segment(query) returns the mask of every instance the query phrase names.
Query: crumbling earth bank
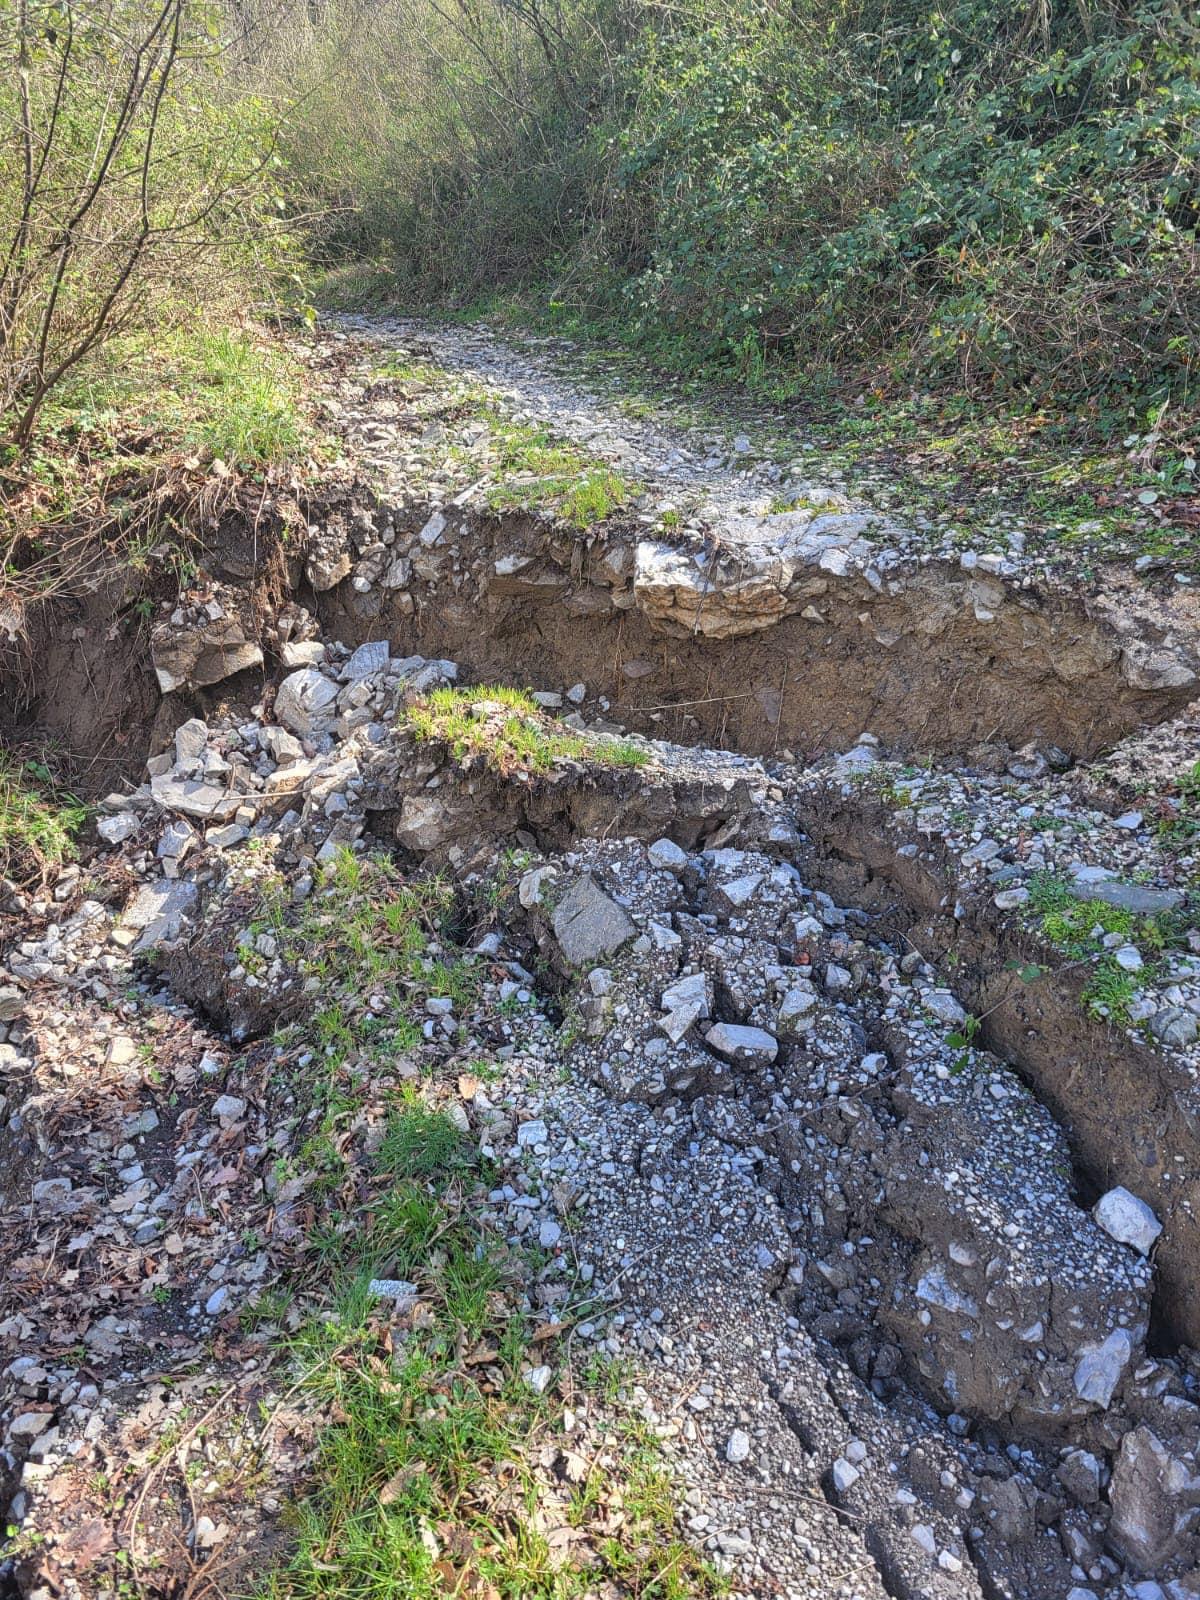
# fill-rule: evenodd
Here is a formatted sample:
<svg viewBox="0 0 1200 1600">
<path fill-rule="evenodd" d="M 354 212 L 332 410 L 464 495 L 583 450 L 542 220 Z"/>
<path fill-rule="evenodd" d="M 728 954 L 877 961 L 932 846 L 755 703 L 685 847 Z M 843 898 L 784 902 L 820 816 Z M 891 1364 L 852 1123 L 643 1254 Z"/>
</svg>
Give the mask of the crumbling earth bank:
<svg viewBox="0 0 1200 1600">
<path fill-rule="evenodd" d="M 689 508 L 664 530 L 656 492 L 586 538 L 535 512 L 504 513 L 472 499 L 471 455 L 439 486 L 416 470 L 456 443 L 444 430 L 404 456 L 415 396 L 369 403 L 343 371 L 338 426 L 399 474 L 285 548 L 286 581 L 268 606 L 227 575 L 182 598 L 150 633 L 163 708 L 147 769 L 103 799 L 86 858 L 41 888 L 8 894 L 4 983 L 5 1487 L 17 1535 L 6 1573 L 22 1596 L 239 1593 L 292 1538 L 287 1508 L 308 1484 L 321 1431 L 345 1422 L 298 1389 L 267 1305 L 286 1286 L 300 1318 L 325 1304 L 312 1243 L 329 1220 L 331 1169 L 366 1215 L 388 1098 L 407 1086 L 443 1105 L 496 1173 L 476 1207 L 483 1228 L 540 1262 L 523 1291 L 551 1341 L 523 1377 L 575 1417 L 578 1374 L 594 1355 L 620 1358 L 671 1465 L 678 1529 L 743 1595 L 1179 1599 L 1200 1593 L 1200 1372 L 1195 1359 L 1194 1091 L 1200 1056 L 1200 935 L 1192 926 L 1190 834 L 1169 831 L 1171 774 L 1200 756 L 1187 713 L 1195 651 L 1186 600 L 1069 594 L 1023 568 L 1018 551 L 951 567 L 841 500 L 790 512 L 745 509 L 757 488 L 674 462 L 658 487 Z M 353 937 L 362 907 L 397 890 L 444 908 L 414 968 Z M 1134 914 L 1085 955 L 1063 954 L 1037 910 L 1051 882 L 1060 898 Z M 331 1125 L 303 1098 L 306 1068 L 334 1036 L 351 1038 Z M 1105 1021 L 1087 984 L 1115 963 L 1130 984 Z M 459 732 L 430 738 L 410 713 L 441 693 Z M 561 1500 L 559 1454 L 531 1464 L 544 1508 Z M 538 689 L 537 707 L 468 687 L 488 676 Z M 1102 766 L 1070 765 L 1146 721 Z M 832 752 L 807 767 L 788 747 Z M 704 482 L 709 509 L 681 498 Z"/>
</svg>

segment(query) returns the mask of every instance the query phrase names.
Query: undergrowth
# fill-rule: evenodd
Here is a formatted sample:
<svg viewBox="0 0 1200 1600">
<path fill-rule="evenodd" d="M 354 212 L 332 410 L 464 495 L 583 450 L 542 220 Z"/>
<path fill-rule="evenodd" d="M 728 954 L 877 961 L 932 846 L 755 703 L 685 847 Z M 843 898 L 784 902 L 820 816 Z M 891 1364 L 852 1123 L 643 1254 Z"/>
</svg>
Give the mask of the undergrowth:
<svg viewBox="0 0 1200 1600">
<path fill-rule="evenodd" d="M 612 767 L 641 767 L 649 761 L 648 752 L 631 742 L 602 735 L 570 733 L 542 712 L 528 692 L 501 686 L 484 686 L 473 688 L 440 688 L 404 710 L 402 717 L 418 738 L 448 744 L 457 759 L 480 755 L 501 772 L 546 773 L 562 760 L 589 761 Z"/>
<path fill-rule="evenodd" d="M 524 15 L 502 26 L 487 6 L 452 24 L 435 4 L 382 12 L 348 95 L 343 74 L 331 75 L 285 136 L 290 181 L 324 206 L 313 243 L 325 262 L 354 277 L 354 294 L 454 306 L 513 290 L 597 326 L 606 319 L 646 357 L 693 372 L 718 370 L 787 393 L 810 392 L 813 373 L 874 375 L 893 393 L 957 392 L 1045 407 L 1099 437 L 1160 429 L 1182 441 L 1195 410 L 1197 22 L 1176 0 L 1056 8 L 957 0 L 951 6 L 865 0 L 845 8 L 729 0 L 658 11 L 581 1 L 558 8 L 553 38 Z M 333 6 L 291 74 L 310 72 L 356 36 L 353 9 Z M 475 59 L 491 60 L 495 74 L 472 71 Z"/>
<path fill-rule="evenodd" d="M 96 456 L 191 451 L 208 460 L 220 459 L 229 467 L 256 469 L 300 458 L 316 446 L 316 436 L 305 415 L 302 374 L 275 343 L 253 333 L 203 324 L 150 339 L 143 335 L 118 340 L 65 380 L 43 412 L 37 454 L 46 466 L 54 445 L 69 446 L 92 458 Z"/>
</svg>

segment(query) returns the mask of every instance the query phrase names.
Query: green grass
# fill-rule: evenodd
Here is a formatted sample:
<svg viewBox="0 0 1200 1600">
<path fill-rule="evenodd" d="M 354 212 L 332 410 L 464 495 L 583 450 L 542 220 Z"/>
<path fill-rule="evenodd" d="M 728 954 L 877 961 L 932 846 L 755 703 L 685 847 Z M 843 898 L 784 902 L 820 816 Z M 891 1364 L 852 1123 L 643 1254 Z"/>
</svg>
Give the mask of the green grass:
<svg viewBox="0 0 1200 1600">
<path fill-rule="evenodd" d="M 1200 760 L 1177 777 L 1160 798 L 1170 814 L 1161 818 L 1157 827 L 1158 837 L 1169 850 L 1176 852 L 1184 850 L 1200 835 Z"/>
<path fill-rule="evenodd" d="M 75 448 L 86 439 L 88 457 L 119 459 L 136 440 L 136 456 L 143 465 L 181 450 L 245 469 L 259 469 L 306 456 L 320 444 L 304 413 L 302 371 L 276 346 L 253 335 L 201 324 L 151 341 L 144 336 L 117 341 L 67 379 L 42 416 L 43 456 L 34 460 L 35 469 L 52 466 L 55 442 Z"/>
<path fill-rule="evenodd" d="M 1034 873 L 1029 881 L 1030 898 L 1026 908 L 1027 917 L 1045 939 L 1073 961 L 1090 967 L 1082 998 L 1090 1013 L 1119 1025 L 1128 1024 L 1130 1004 L 1141 987 L 1155 978 L 1164 951 L 1181 944 L 1186 920 L 1170 913 L 1142 916 L 1098 899 L 1080 899 L 1072 894 L 1064 878 L 1049 872 Z M 1103 942 L 1107 934 L 1138 947 L 1145 966 L 1134 974 L 1121 968 Z"/>
<path fill-rule="evenodd" d="M 558 723 L 544 714 L 528 692 L 496 685 L 471 688 L 440 688 L 404 710 L 403 719 L 419 739 L 447 744 L 459 760 L 478 754 L 503 773 L 518 771 L 545 773 L 561 760 L 589 761 L 612 767 L 641 767 L 650 760 L 647 752 L 635 744 L 601 735 L 582 735 L 564 731 Z"/>
<path fill-rule="evenodd" d="M 249 972 L 264 968 L 267 959 L 256 951 L 256 941 L 265 933 L 274 938 L 276 955 L 314 996 L 311 1014 L 284 1027 L 277 1039 L 289 1062 L 307 1054 L 313 1059 L 290 1070 L 293 1089 L 314 1117 L 295 1159 L 331 1192 L 345 1175 L 337 1137 L 352 1125 L 364 1097 L 360 1063 L 369 1058 L 377 1071 L 395 1070 L 423 1049 L 424 1001 L 435 996 L 452 998 L 458 1011 L 470 1007 L 477 997 L 481 975 L 475 957 L 460 952 L 451 935 L 454 888 L 438 875 L 407 880 L 385 856 L 360 857 L 345 848 L 326 867 L 311 897 L 299 906 L 292 902 L 285 880 L 270 875 L 254 881 L 256 904 L 236 947 L 237 960 Z"/>
<path fill-rule="evenodd" d="M 592 1453 L 562 1509 L 562 1521 L 589 1539 L 566 1563 L 556 1556 L 543 1530 L 544 1495 L 529 1460 L 557 1430 L 553 1392 L 537 1397 L 522 1378 L 528 1365 L 554 1359 L 550 1347 L 533 1344 L 526 1285 L 532 1266 L 472 1219 L 473 1186 L 486 1177 L 475 1151 L 443 1113 L 411 1090 L 396 1101 L 375 1160 L 372 1192 L 359 1212 L 313 1230 L 330 1303 L 282 1344 L 310 1401 L 334 1415 L 319 1442 L 309 1492 L 284 1514 L 292 1552 L 254 1591 L 260 1600 L 439 1600 L 448 1593 L 488 1600 L 582 1600 L 603 1590 L 658 1600 L 695 1600 L 724 1593 L 726 1585 L 675 1532 L 675 1490 L 652 1433 L 631 1411 L 611 1429 L 603 1467 Z M 371 1277 L 399 1278 L 417 1284 L 419 1302 L 398 1313 L 368 1291 Z M 279 1295 L 256 1303 L 254 1317 L 282 1315 Z M 619 1537 L 611 1533 L 612 1507 L 621 1507 Z"/>
<path fill-rule="evenodd" d="M 184 431 L 184 443 L 206 455 L 242 467 L 274 465 L 301 456 L 312 440 L 300 410 L 299 379 L 288 361 L 277 351 L 226 330 L 199 334 L 182 347 L 182 361 L 198 411 Z"/>
<path fill-rule="evenodd" d="M 467 1159 L 463 1137 L 445 1116 L 428 1108 L 417 1090 L 408 1087 L 390 1112 L 378 1154 L 378 1161 L 381 1168 L 397 1179 L 409 1179 L 428 1176 L 440 1170 L 451 1170 L 464 1164 Z"/>
<path fill-rule="evenodd" d="M 494 480 L 486 499 L 493 509 L 543 508 L 582 532 L 624 508 L 640 493 L 641 486 L 579 448 L 552 435 L 543 427 L 513 421 L 490 402 L 480 401 L 477 414 L 487 421 L 496 458 L 492 473 Z"/>
<path fill-rule="evenodd" d="M 77 798 L 55 786 L 47 769 L 37 762 L 18 763 L 14 758 L 0 752 L 0 875 L 24 884 L 38 880 L 45 881 L 75 856 L 75 837 L 86 819 L 87 809 Z"/>
</svg>

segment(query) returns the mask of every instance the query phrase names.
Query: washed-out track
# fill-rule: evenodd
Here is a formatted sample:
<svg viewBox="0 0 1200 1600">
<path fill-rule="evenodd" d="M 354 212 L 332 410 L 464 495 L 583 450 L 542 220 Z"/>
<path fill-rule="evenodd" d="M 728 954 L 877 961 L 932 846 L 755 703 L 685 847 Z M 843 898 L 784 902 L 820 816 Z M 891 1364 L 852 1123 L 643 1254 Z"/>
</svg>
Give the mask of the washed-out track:
<svg viewBox="0 0 1200 1600">
<path fill-rule="evenodd" d="M 924 1596 L 1197 1595 L 1200 1417 L 1192 1346 L 1200 1340 L 1196 1067 L 1186 1039 L 1141 1039 L 1090 1014 L 1075 963 L 1053 965 L 982 867 L 893 799 L 886 756 L 990 774 L 996 786 L 1053 782 L 1065 806 L 1086 762 L 1150 727 L 1175 728 L 1183 760 L 1200 651 L 1187 594 L 1157 597 L 1114 581 L 1085 592 L 1005 551 L 968 561 L 935 553 L 843 498 L 781 513 L 762 508 L 777 479 L 708 468 L 702 453 L 645 428 L 628 430 L 624 455 L 652 484 L 647 504 L 583 535 L 533 511 L 505 512 L 398 477 L 331 497 L 303 540 L 282 551 L 288 593 L 264 632 L 260 601 L 211 532 L 205 571 L 239 621 L 235 638 L 208 639 L 199 596 L 155 624 L 154 663 L 165 688 L 153 742 L 202 710 L 215 748 L 263 680 L 220 672 L 221 651 L 260 648 L 272 687 L 299 670 L 338 685 L 297 733 L 316 757 L 355 761 L 348 812 L 310 798 L 321 765 L 298 780 L 293 860 L 332 834 L 394 848 L 413 868 L 448 868 L 471 896 L 504 879 L 495 953 L 538 972 L 568 1082 L 531 1046 L 524 1090 L 543 1106 L 542 1171 L 569 1183 L 581 1207 L 572 1240 L 608 1301 L 581 1337 L 636 1358 L 656 1416 L 674 1427 L 684 1526 L 750 1595 Z M 457 664 L 458 681 L 532 687 L 577 725 L 645 735 L 649 765 L 618 770 L 581 762 L 525 782 L 387 730 L 415 672 L 443 658 Z M 479 371 L 515 404 L 612 453 L 602 407 L 484 343 L 387 326 L 353 330 L 362 362 L 399 344 Z M 262 1032 L 228 985 L 229 929 L 214 888 L 169 931 L 166 969 L 175 992 L 227 1038 Z M 1149 1203 L 1164 1227 L 1149 1259 L 1097 1226 L 1088 1208 L 1116 1185 Z M 352 374 L 339 391 L 339 427 L 385 466 L 404 418 L 374 413 Z M 351 679 L 333 643 L 387 645 L 373 670 Z M 654 514 L 664 501 L 693 507 L 680 528 Z M 28 713 L 45 724 L 65 713 L 48 693 Z M 139 815 L 174 804 L 162 788 L 138 798 Z"/>
</svg>

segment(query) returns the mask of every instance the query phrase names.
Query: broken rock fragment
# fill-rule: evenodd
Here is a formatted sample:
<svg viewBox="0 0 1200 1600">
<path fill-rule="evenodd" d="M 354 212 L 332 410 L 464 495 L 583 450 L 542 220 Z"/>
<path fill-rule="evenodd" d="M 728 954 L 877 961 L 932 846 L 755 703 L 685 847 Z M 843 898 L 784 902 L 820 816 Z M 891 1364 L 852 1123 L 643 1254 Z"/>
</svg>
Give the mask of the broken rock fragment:
<svg viewBox="0 0 1200 1600">
<path fill-rule="evenodd" d="M 573 966 L 586 966 L 614 953 L 636 934 L 636 929 L 627 912 L 600 889 L 590 874 L 585 873 L 572 884 L 555 908 L 552 919 L 553 931 L 565 958 Z"/>
<path fill-rule="evenodd" d="M 320 725 L 332 720 L 338 693 L 337 686 L 314 667 L 306 667 L 293 672 L 280 684 L 275 701 L 275 716 L 279 723 L 301 738 L 310 738 Z"/>
<path fill-rule="evenodd" d="M 1116 1187 L 1103 1195 L 1092 1210 L 1096 1221 L 1110 1236 L 1119 1242 L 1131 1245 L 1144 1255 L 1148 1254 L 1162 1230 L 1161 1225 L 1150 1206 L 1123 1187 Z"/>
<path fill-rule="evenodd" d="M 1185 1462 L 1174 1456 L 1150 1428 L 1142 1424 L 1125 1435 L 1117 1457 L 1110 1494 L 1113 1515 L 1112 1530 L 1115 1540 L 1131 1562 L 1142 1570 L 1151 1571 L 1186 1552 L 1190 1560 L 1195 1558 L 1196 1530 L 1200 1515 L 1200 1477 L 1195 1477 Z"/>
<path fill-rule="evenodd" d="M 726 1060 L 743 1066 L 756 1067 L 771 1065 L 778 1053 L 778 1043 L 772 1035 L 757 1027 L 726 1023 L 718 1023 L 708 1031 L 705 1037 L 709 1047 Z"/>
</svg>

